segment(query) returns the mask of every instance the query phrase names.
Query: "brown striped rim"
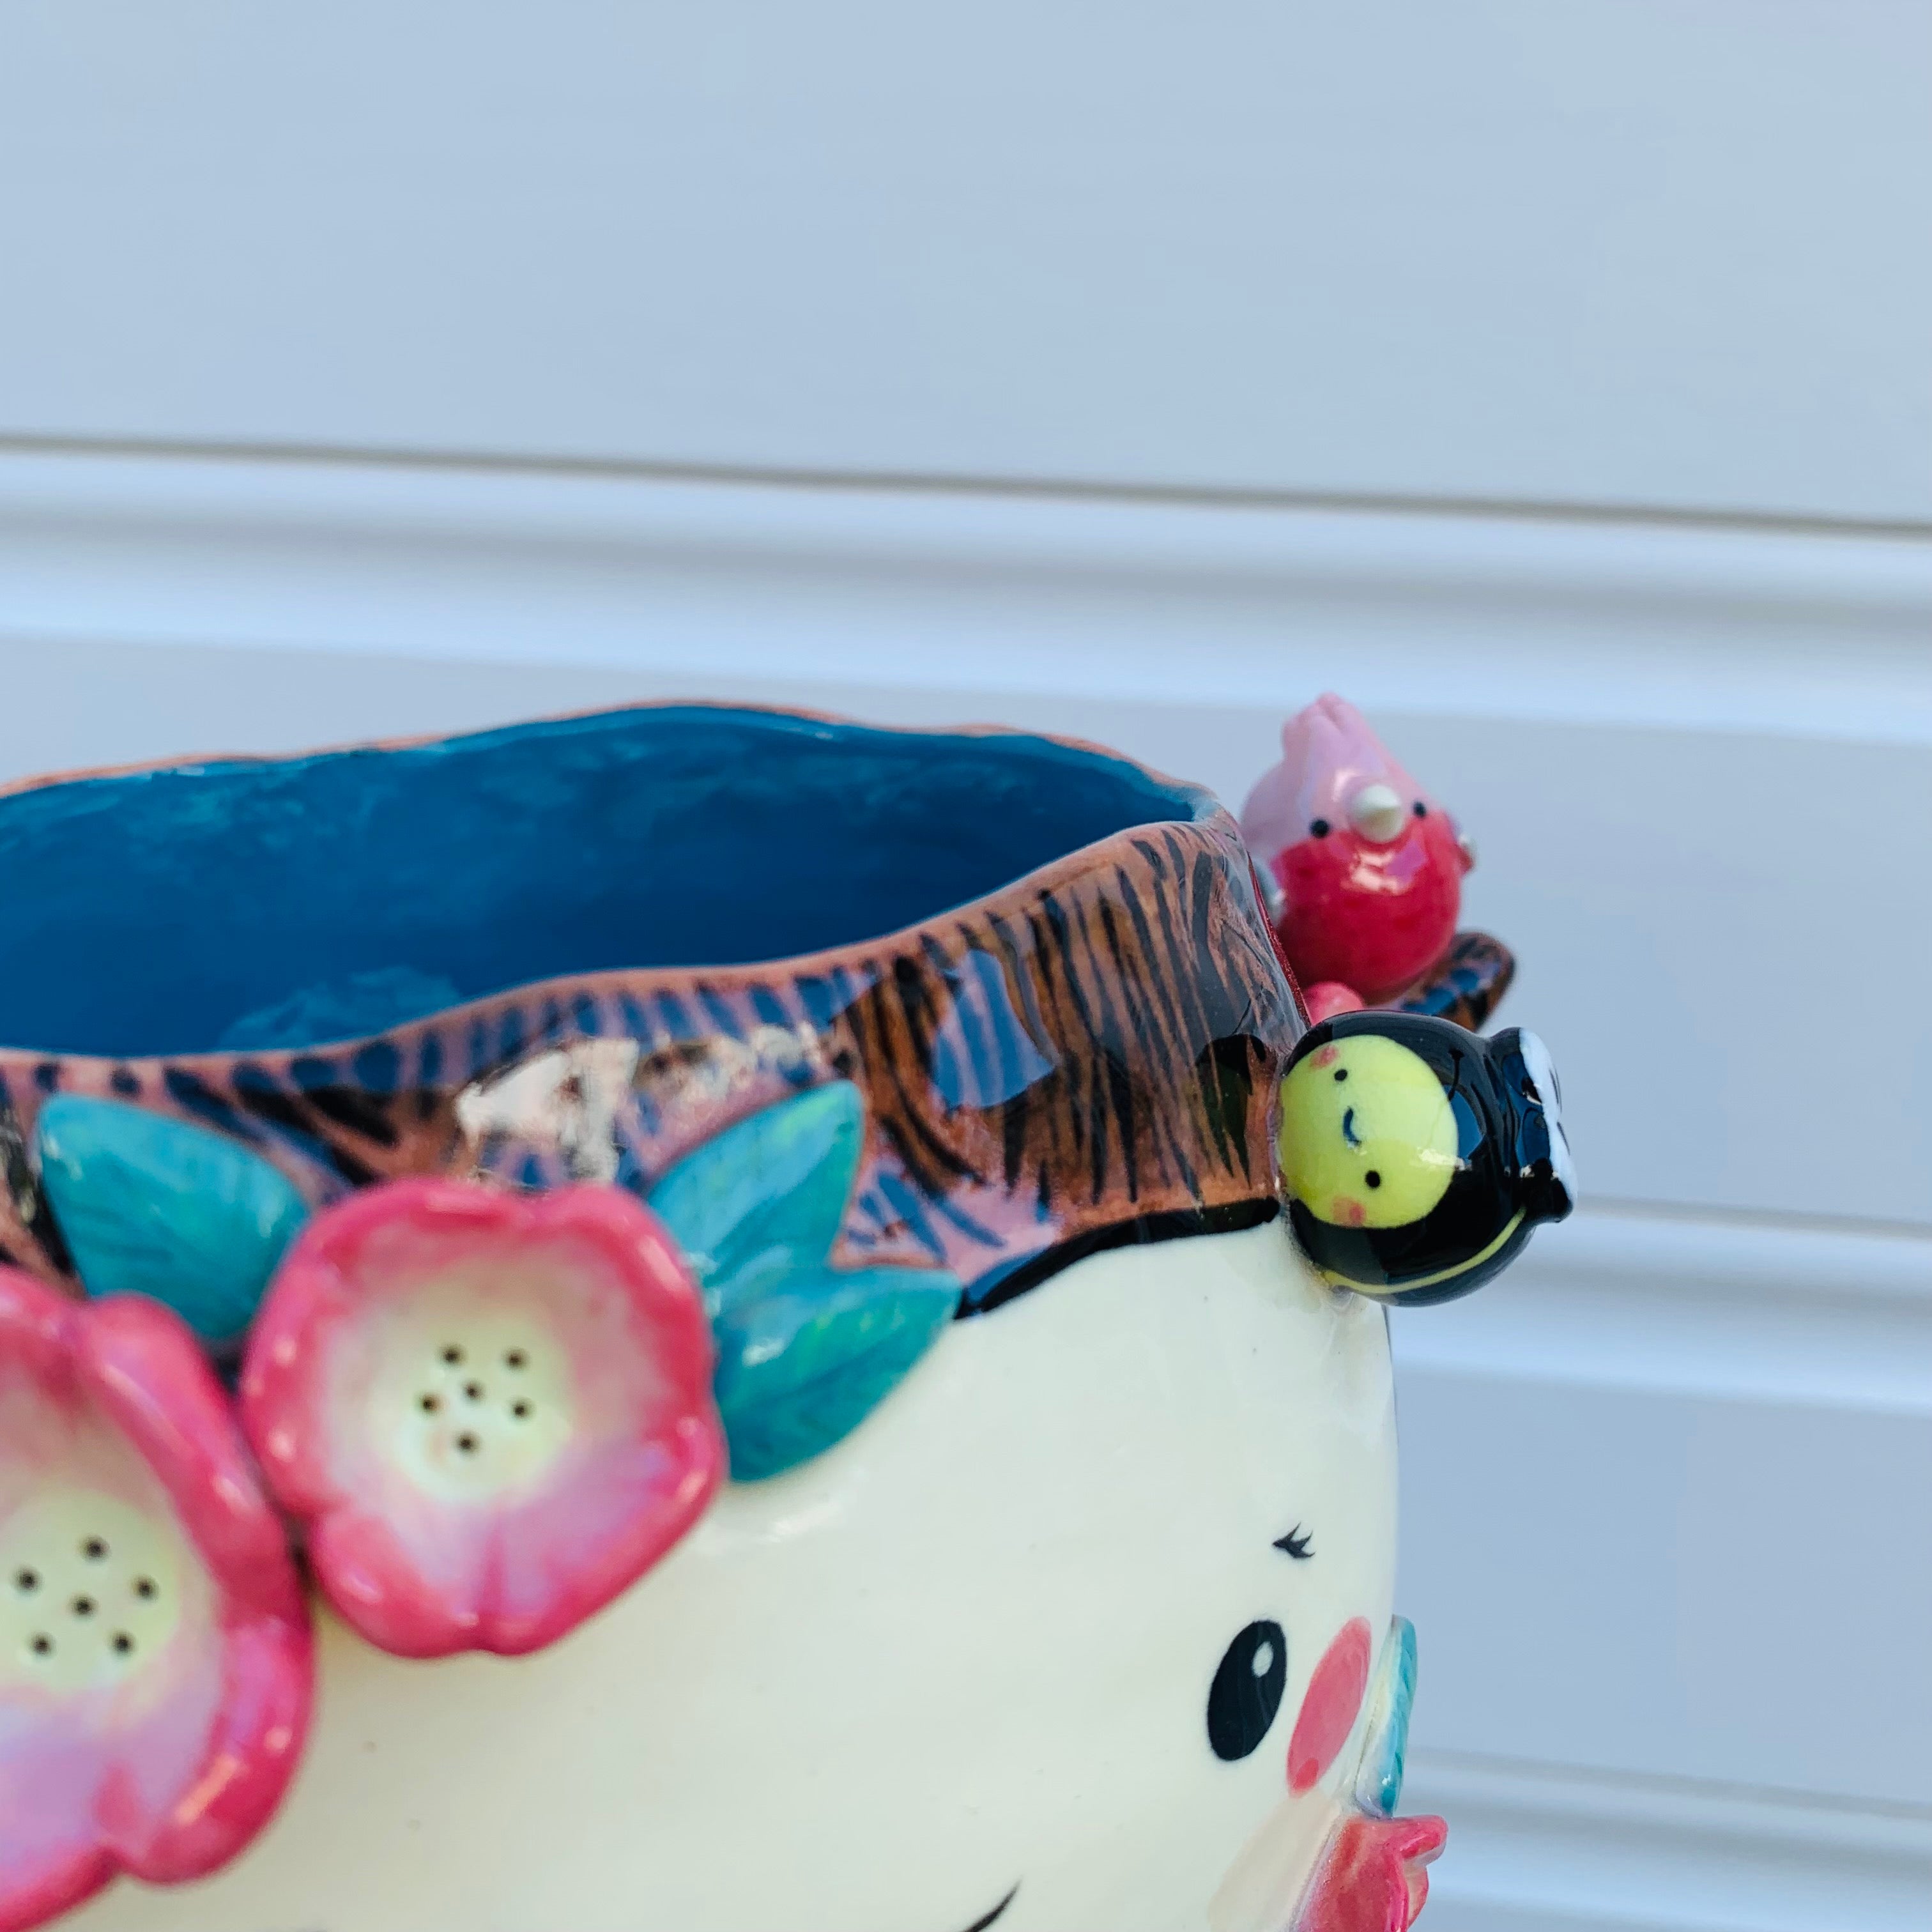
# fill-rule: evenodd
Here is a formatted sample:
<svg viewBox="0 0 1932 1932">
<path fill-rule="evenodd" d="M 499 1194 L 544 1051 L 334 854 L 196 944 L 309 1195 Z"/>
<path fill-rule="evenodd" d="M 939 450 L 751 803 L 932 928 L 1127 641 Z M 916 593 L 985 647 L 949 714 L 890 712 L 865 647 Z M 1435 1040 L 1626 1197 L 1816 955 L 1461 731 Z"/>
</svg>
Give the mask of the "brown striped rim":
<svg viewBox="0 0 1932 1932">
<path fill-rule="evenodd" d="M 845 1258 L 928 1260 L 953 1268 L 966 1285 L 965 1312 L 994 1304 L 1096 1246 L 1256 1222 L 1276 1211 L 1272 1119 L 1280 1075 L 1302 1025 L 1234 821 L 1204 793 L 1173 788 L 1196 801 L 1192 816 L 1126 829 L 966 906 L 884 937 L 801 958 L 743 967 L 604 972 L 554 979 L 472 1001 L 364 1039 L 292 1051 L 116 1059 L 0 1049 L 0 1251 L 48 1280 L 71 1281 L 71 1265 L 39 1185 L 31 1151 L 38 1108 L 54 1092 L 111 1096 L 235 1137 L 272 1160 L 318 1204 L 351 1187 L 410 1174 L 463 1173 L 532 1186 L 594 1174 L 640 1186 L 719 1128 L 790 1094 L 832 1078 L 855 1082 L 867 1102 L 867 1146 L 842 1242 Z M 173 760 L 72 776 L 103 777 L 216 761 Z M 1034 736 L 980 726 L 922 735 Z"/>
</svg>

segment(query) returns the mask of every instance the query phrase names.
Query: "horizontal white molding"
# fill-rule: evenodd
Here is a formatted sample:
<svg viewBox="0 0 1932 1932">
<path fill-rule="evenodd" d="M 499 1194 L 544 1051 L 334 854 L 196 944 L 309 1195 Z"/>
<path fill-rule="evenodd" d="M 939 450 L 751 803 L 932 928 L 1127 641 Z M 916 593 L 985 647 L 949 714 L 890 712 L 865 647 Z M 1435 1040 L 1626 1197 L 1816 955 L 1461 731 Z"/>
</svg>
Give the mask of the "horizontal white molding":
<svg viewBox="0 0 1932 1932">
<path fill-rule="evenodd" d="M 1398 1311 L 1394 1324 L 1398 1358 L 1406 1371 L 1453 1372 L 1747 1400 L 1868 1409 L 1932 1420 L 1932 1233 L 1739 1217 L 1585 1205 L 1568 1223 L 1540 1231 L 1504 1276 L 1450 1311 Z"/>
<path fill-rule="evenodd" d="M 899 702 L 1070 698 L 1097 692 L 1120 704 L 1292 709 L 1322 684 L 1341 682 L 1365 705 L 1414 712 L 1932 742 L 1932 540 L 1630 520 L 1215 504 L 1030 493 L 779 485 L 516 469 L 16 452 L 0 454 L 0 638 L 293 649 L 626 671 L 655 688 L 884 688 Z"/>
<path fill-rule="evenodd" d="M 1932 1713 L 1932 1672 L 1915 1631 L 1932 1596 L 1932 1238 L 1908 1231 L 1640 1209 L 1626 1204 L 1540 1231 L 1506 1274 L 1462 1301 L 1394 1316 L 1402 1434 L 1403 1546 L 1399 1600 L 1424 1636 L 1418 1739 L 1477 1759 L 1597 1768 L 1566 1798 L 1539 1796 L 1546 1772 L 1441 1799 L 1446 1815 L 1474 1829 L 1481 1908 L 1438 1932 L 1578 1932 L 1628 1926 L 1836 1932 L 1932 1922 L 1829 1910 L 1830 1886 L 1800 1874 L 1814 1901 L 1795 1918 L 1716 1910 L 1757 1852 L 1682 1822 L 1734 1785 L 1816 1794 L 1834 1832 L 1850 1813 L 1911 1808 L 1932 1832 L 1932 1790 L 1922 1744 Z M 1643 1871 L 1642 1904 L 1589 1916 L 1600 1867 Z M 1842 1832 L 1814 1861 L 1828 1876 L 1864 1856 Z M 1537 1872 L 1564 1875 L 1564 1910 L 1516 1882 Z M 1680 1918 L 1664 1910 L 1676 1888 L 1706 1902 Z M 1860 1882 L 1894 1884 L 1876 1852 Z M 1660 1778 L 1671 1787 L 1648 1811 L 1638 1800 Z"/>
<path fill-rule="evenodd" d="M 1419 1750 L 1413 1757 L 1404 1810 L 1439 1812 L 1451 1820 L 1449 1847 L 1432 1873 L 1426 1932 L 1923 1932 L 1932 1915 L 1932 1809 L 1856 1806 L 1817 1798 L 1670 1779 L 1622 1777 L 1462 1754 Z"/>
</svg>

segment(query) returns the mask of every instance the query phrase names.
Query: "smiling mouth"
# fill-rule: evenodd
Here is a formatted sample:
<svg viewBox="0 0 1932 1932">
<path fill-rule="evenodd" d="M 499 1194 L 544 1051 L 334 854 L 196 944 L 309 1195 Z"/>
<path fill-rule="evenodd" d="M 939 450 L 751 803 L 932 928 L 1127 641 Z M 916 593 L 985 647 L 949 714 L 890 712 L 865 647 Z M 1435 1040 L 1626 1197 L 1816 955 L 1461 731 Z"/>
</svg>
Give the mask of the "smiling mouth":
<svg viewBox="0 0 1932 1932">
<path fill-rule="evenodd" d="M 1362 1144 L 1362 1139 L 1354 1130 L 1354 1108 L 1351 1107 L 1345 1110 L 1342 1122 L 1342 1130 L 1346 1141 L 1350 1147 L 1358 1148 Z"/>
<path fill-rule="evenodd" d="M 988 1912 L 976 1920 L 964 1929 L 964 1932 L 986 1932 L 999 1920 L 1016 1897 L 1018 1887 L 1017 1882 L 1004 1898 Z"/>
</svg>

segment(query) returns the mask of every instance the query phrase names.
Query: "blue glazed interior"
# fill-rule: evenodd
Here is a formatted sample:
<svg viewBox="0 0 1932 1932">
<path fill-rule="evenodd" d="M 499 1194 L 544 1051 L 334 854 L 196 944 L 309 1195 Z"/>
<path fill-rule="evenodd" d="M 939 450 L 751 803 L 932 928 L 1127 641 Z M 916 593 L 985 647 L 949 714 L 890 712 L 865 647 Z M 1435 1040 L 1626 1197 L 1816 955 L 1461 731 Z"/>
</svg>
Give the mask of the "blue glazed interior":
<svg viewBox="0 0 1932 1932">
<path fill-rule="evenodd" d="M 1160 784 L 1126 761 L 1031 737 L 908 734 L 755 712 L 673 706 L 527 724 L 417 746 L 216 763 L 46 785 L 0 800 L 0 1042 L 37 1052 L 131 1055 L 291 1047 L 361 1035 L 528 982 L 599 970 L 748 964 L 815 952 L 881 936 L 978 899 L 1057 858 L 1133 826 L 1196 817 L 1202 794 Z"/>
</svg>

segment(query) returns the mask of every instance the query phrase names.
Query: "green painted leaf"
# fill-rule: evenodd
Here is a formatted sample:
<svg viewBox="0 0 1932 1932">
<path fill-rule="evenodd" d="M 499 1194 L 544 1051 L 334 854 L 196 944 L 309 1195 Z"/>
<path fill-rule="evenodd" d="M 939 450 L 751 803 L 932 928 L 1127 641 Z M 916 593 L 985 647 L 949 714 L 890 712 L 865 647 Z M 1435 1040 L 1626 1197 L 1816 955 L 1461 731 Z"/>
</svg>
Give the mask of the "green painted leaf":
<svg viewBox="0 0 1932 1932">
<path fill-rule="evenodd" d="M 733 1478 L 750 1481 L 778 1474 L 827 1450 L 850 1432 L 908 1372 L 952 1318 L 961 1294 L 957 1279 L 942 1271 L 880 1268 L 845 1274 L 823 1270 L 796 1280 L 780 1293 L 735 1304 L 714 1324 L 718 1354 L 715 1391 L 728 1436 Z"/>
<path fill-rule="evenodd" d="M 242 1337 L 282 1254 L 308 1216 L 309 1209 L 286 1175 L 248 1149 L 217 1133 L 116 1101 L 59 1094 L 40 1108 L 36 1137 L 43 1185 L 88 1294 L 140 1293 L 168 1305 L 217 1351 L 232 1348 Z"/>
<path fill-rule="evenodd" d="M 853 1083 L 838 1081 L 779 1102 L 724 1130 L 668 1170 L 646 1195 L 648 1204 L 667 1225 L 693 1268 L 714 1319 L 732 1304 L 780 1291 L 790 1277 L 823 1264 L 842 1225 L 863 1146 L 863 1101 Z"/>
<path fill-rule="evenodd" d="M 690 1262 L 705 1297 L 718 1352 L 714 1390 L 729 1441 L 733 1477 L 743 1481 L 776 1475 L 820 1453 L 846 1436 L 902 1378 L 956 1312 L 962 1289 L 950 1273 L 892 1267 L 836 1270 L 827 1261 L 846 1213 L 863 1146 L 864 1104 L 856 1086 L 841 1081 L 775 1105 L 716 1136 L 666 1173 L 647 1196 Z"/>
</svg>

